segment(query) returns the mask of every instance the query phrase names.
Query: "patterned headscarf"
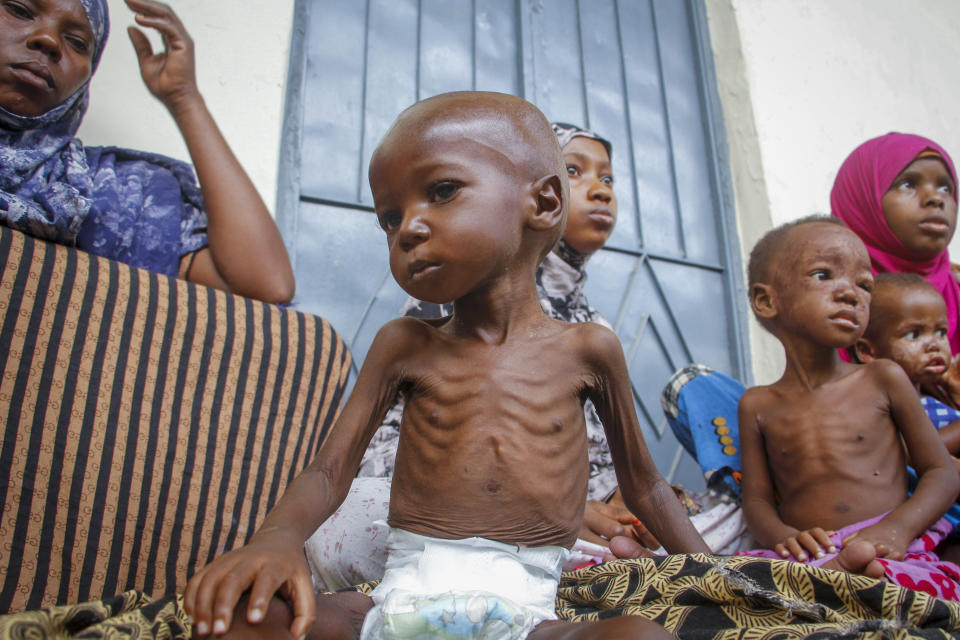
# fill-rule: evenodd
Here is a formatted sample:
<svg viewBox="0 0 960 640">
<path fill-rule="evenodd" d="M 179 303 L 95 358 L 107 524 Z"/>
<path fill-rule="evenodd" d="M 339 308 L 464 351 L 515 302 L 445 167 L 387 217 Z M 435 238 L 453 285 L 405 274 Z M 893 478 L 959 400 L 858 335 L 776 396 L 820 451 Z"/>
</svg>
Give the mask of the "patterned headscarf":
<svg viewBox="0 0 960 640">
<path fill-rule="evenodd" d="M 612 163 L 612 146 L 609 141 L 592 131 L 571 124 L 558 122 L 554 122 L 550 124 L 557 137 L 561 149 L 571 142 L 576 137 L 582 137 L 595 140 L 601 143 L 606 149 L 609 157 Z"/>
<path fill-rule="evenodd" d="M 156 154 L 111 147 L 85 147 L 75 135 L 88 106 L 89 79 L 71 97 L 47 113 L 36 117 L 23 117 L 0 110 L 0 222 L 9 227 L 61 244 L 75 245 L 84 250 L 159 273 L 177 276 L 180 257 L 207 245 L 206 222 L 202 197 L 190 164 Z M 94 34 L 91 77 L 99 62 L 110 30 L 106 0 L 80 0 Z"/>
<path fill-rule="evenodd" d="M 79 227 L 90 210 L 93 185 L 82 144 L 74 137 L 81 123 L 89 102 L 89 79 L 69 98 L 45 114 L 33 117 L 21 116 L 0 108 L 0 216 L 6 225 L 33 235 L 65 244 L 74 244 Z M 91 78 L 98 65 L 109 34 L 109 18 L 106 0 L 80 0 L 94 35 L 91 70 Z"/>
<path fill-rule="evenodd" d="M 948 311 L 950 343 L 954 354 L 960 353 L 960 332 L 957 327 L 960 314 L 960 288 L 951 271 L 950 260 L 946 250 L 930 260 L 918 261 L 906 248 L 889 227 L 882 209 L 882 199 L 899 173 L 919 157 L 933 155 L 943 162 L 955 183 L 957 178 L 953 163 L 946 151 L 934 142 L 924 137 L 894 132 L 867 141 L 852 152 L 840 167 L 831 192 L 832 215 L 841 219 L 863 240 L 870 256 L 874 272 L 903 272 L 919 274 L 932 284 L 945 299 Z"/>
</svg>

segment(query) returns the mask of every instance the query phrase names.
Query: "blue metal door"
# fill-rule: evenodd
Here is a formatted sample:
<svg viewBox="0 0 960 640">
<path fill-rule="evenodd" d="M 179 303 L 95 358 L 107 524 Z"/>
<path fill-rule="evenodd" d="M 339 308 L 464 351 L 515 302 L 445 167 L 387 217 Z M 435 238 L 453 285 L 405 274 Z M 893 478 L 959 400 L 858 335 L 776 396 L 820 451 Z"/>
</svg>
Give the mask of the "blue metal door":
<svg viewBox="0 0 960 640">
<path fill-rule="evenodd" d="M 399 112 L 416 101 L 446 91 L 469 89 L 500 91 L 522 96 L 540 107 L 549 119 L 586 125 L 611 140 L 620 211 L 618 225 L 607 247 L 590 260 L 587 297 L 614 324 L 627 356 L 641 423 L 653 456 L 668 479 L 696 489 L 704 485 L 698 468 L 666 429 L 658 394 L 673 370 L 690 362 L 703 362 L 747 380 L 741 279 L 722 135 L 702 0 L 298 0 L 290 72 L 278 217 L 295 265 L 298 309 L 325 315 L 348 341 L 359 364 L 379 326 L 397 315 L 406 295 L 390 277 L 385 240 L 373 216 L 366 167 L 377 142 Z"/>
</svg>

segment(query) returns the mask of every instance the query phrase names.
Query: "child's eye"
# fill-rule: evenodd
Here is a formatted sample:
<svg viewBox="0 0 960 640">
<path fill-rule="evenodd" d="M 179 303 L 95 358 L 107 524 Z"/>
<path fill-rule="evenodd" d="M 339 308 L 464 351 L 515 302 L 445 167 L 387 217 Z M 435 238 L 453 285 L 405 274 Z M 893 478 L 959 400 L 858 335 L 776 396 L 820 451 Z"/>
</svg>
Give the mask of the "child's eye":
<svg viewBox="0 0 960 640">
<path fill-rule="evenodd" d="M 915 184 L 912 179 L 903 179 L 895 185 L 895 188 L 901 190 L 910 190 L 914 188 Z"/>
<path fill-rule="evenodd" d="M 811 273 L 811 277 L 816 280 L 827 280 L 831 277 L 827 270 L 817 270 Z"/>
<path fill-rule="evenodd" d="M 943 193 L 954 194 L 954 187 L 951 183 L 945 182 L 938 187 L 938 191 Z"/>
<path fill-rule="evenodd" d="M 937 337 L 942 338 L 946 338 L 948 332 L 947 328 L 937 328 L 936 333 Z"/>
<path fill-rule="evenodd" d="M 3 5 L 7 12 L 13 16 L 22 19 L 31 19 L 33 16 L 29 9 L 20 3 L 18 2 L 8 1 L 3 3 Z"/>
<path fill-rule="evenodd" d="M 568 164 L 567 169 L 568 176 L 577 177 L 580 175 L 580 169 L 576 165 Z"/>
<path fill-rule="evenodd" d="M 614 182 L 614 180 L 613 176 L 601 176 L 601 181 L 610 186 L 612 186 Z"/>
<path fill-rule="evenodd" d="M 444 202 L 454 197 L 458 192 L 461 185 L 455 181 L 443 180 L 432 184 L 428 191 L 430 202 Z"/>
<path fill-rule="evenodd" d="M 904 335 L 905 338 L 910 340 L 914 340 L 918 338 L 919 336 L 919 330 L 914 329 L 907 332 Z"/>
<path fill-rule="evenodd" d="M 378 216 L 378 222 L 383 230 L 389 233 L 396 230 L 402 222 L 402 215 L 398 212 L 388 212 Z"/>
<path fill-rule="evenodd" d="M 858 286 L 865 291 L 869 293 L 872 293 L 874 286 L 874 282 L 871 280 L 865 280 L 858 283 Z"/>
</svg>

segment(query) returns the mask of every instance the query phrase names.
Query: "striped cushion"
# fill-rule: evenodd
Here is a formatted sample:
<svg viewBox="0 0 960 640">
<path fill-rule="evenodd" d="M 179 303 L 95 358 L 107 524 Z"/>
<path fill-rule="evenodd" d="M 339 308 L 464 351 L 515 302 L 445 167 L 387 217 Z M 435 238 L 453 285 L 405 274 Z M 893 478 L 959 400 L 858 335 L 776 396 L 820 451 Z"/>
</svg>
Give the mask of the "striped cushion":
<svg viewBox="0 0 960 640">
<path fill-rule="evenodd" d="M 84 601 L 132 588 L 156 595 L 181 590 L 190 575 L 216 555 L 245 542 L 286 485 L 312 458 L 337 412 L 350 365 L 349 352 L 329 324 L 322 319 L 136 269 L 0 227 L 0 419 L 5 420 L 0 447 L 0 613 Z"/>
</svg>

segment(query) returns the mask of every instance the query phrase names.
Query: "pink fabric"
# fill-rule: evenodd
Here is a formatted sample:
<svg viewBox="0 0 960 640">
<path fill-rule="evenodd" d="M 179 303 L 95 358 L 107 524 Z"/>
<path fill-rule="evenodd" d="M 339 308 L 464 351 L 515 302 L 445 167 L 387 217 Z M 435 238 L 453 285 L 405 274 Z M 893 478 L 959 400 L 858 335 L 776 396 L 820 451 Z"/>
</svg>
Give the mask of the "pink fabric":
<svg viewBox="0 0 960 640">
<path fill-rule="evenodd" d="M 919 274 L 931 283 L 943 296 L 947 305 L 950 327 L 949 335 L 953 353 L 960 353 L 960 333 L 957 328 L 960 314 L 960 287 L 951 272 L 948 251 L 944 252 L 932 260 L 916 261 L 890 229 L 883 214 L 881 200 L 898 174 L 924 151 L 930 149 L 940 154 L 955 182 L 957 181 L 955 168 L 947 152 L 931 140 L 911 134 L 890 133 L 867 141 L 852 152 L 840 167 L 831 192 L 832 215 L 844 221 L 864 242 L 870 255 L 874 272 L 910 272 Z"/>
<path fill-rule="evenodd" d="M 898 561 L 878 558 L 878 562 L 884 566 L 886 578 L 897 585 L 951 601 L 960 601 L 960 566 L 950 562 L 941 560 L 932 550 L 953 530 L 952 524 L 943 517 L 919 538 L 911 542 L 903 559 Z M 879 516 L 845 527 L 832 535 L 831 540 L 837 547 L 838 553 L 826 554 L 823 558 L 806 560 L 807 565 L 819 567 L 836 557 L 842 548 L 842 540 L 856 532 L 871 526 L 887 514 Z M 764 549 L 740 552 L 736 554 L 775 559 L 783 559 L 775 551 Z M 797 561 L 791 554 L 786 560 Z"/>
</svg>

